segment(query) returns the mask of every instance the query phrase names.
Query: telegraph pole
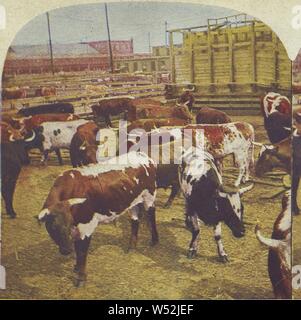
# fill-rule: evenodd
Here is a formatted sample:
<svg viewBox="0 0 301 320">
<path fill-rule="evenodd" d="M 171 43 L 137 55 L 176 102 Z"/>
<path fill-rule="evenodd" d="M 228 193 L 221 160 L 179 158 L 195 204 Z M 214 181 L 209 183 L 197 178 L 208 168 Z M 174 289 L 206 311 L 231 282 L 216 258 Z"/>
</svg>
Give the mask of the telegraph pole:
<svg viewBox="0 0 301 320">
<path fill-rule="evenodd" d="M 50 13 L 46 12 L 48 28 L 49 43 L 50 51 L 51 67 L 52 73 L 54 76 L 54 68 L 53 53 L 52 42 L 51 35 L 50 22 L 49 18 L 49 14 Z"/>
<path fill-rule="evenodd" d="M 106 21 L 108 37 L 109 48 L 110 64 L 111 72 L 114 73 L 113 55 L 112 51 L 111 40 L 110 34 L 109 23 L 108 16 L 107 3 L 105 3 L 105 9 Z"/>
<path fill-rule="evenodd" d="M 168 46 L 168 42 L 167 27 L 167 21 L 165 21 L 165 45 Z"/>
<path fill-rule="evenodd" d="M 151 35 L 149 31 L 148 33 L 148 39 L 149 53 L 151 53 Z"/>
</svg>

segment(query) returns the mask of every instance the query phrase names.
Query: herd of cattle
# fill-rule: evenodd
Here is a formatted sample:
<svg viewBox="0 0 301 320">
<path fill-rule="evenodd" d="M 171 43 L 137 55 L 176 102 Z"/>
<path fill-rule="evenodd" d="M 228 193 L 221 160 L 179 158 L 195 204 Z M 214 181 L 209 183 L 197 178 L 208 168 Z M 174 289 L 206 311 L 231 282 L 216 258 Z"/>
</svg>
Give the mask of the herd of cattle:
<svg viewBox="0 0 301 320">
<path fill-rule="evenodd" d="M 13 194 L 22 166 L 30 163 L 28 152 L 36 147 L 41 153 L 41 162 L 46 166 L 49 152 L 55 151 L 60 164 L 62 164 L 60 149 L 69 149 L 73 169 L 67 170 L 56 179 L 38 216 L 39 222 L 45 222 L 46 228 L 50 236 L 58 246 L 61 254 L 70 254 L 74 245 L 76 256 L 77 285 L 83 284 L 86 279 L 86 260 L 91 237 L 98 224 L 112 222 L 125 211 L 130 210 L 132 227 L 129 249 L 135 247 L 137 242 L 140 213 L 145 210 L 149 219 L 151 232 L 151 244 L 155 245 L 159 240 L 156 224 L 155 201 L 157 188 L 171 187 L 171 193 L 165 205 L 168 208 L 181 189 L 186 203 L 185 219 L 186 227 L 191 231 L 192 237 L 188 250 L 188 257 L 192 258 L 196 255 L 200 230 L 199 220 L 214 227 L 214 234 L 219 256 L 222 262 L 227 262 L 228 258 L 222 242 L 221 233 L 221 223 L 224 222 L 230 229 L 235 237 L 243 237 L 245 232 L 243 219 L 244 213 L 242 195 L 253 188 L 253 184 L 238 188 L 241 184 L 247 182 L 253 169 L 258 176 L 279 167 L 290 173 L 291 165 L 290 139 L 292 131 L 291 117 L 293 112 L 288 98 L 276 93 L 269 93 L 261 99 L 261 106 L 264 123 L 271 145 L 262 145 L 256 165 L 254 159 L 255 135 L 252 124 L 242 122 L 233 122 L 226 113 L 207 107 L 200 108 L 194 122 L 191 111 L 194 101 L 193 91 L 185 91 L 176 104 L 163 105 L 152 99 L 135 99 L 131 97 L 104 99 L 92 106 L 95 121 L 80 119 L 75 114 L 71 103 L 58 103 L 33 107 L 19 110 L 15 117 L 2 115 L 1 128 L 1 138 L 2 194 L 8 215 L 12 218 L 17 217 L 13 205 Z M 128 138 L 133 130 L 141 128 L 150 147 L 153 142 L 150 135 L 169 136 L 169 147 L 174 148 L 176 139 L 185 139 L 185 130 L 189 129 L 195 139 L 199 129 L 203 129 L 205 151 L 201 157 L 197 152 L 199 146 L 196 138 L 194 146 L 182 151 L 180 165 L 173 162 L 166 164 L 155 163 L 150 153 L 134 152 L 137 138 L 127 140 L 126 150 L 117 150 L 115 157 L 99 162 L 97 155 L 106 138 L 105 129 L 99 127 L 99 120 L 104 120 L 108 128 L 112 126 L 110 116 L 121 115 L 130 123 L 127 128 Z M 288 298 L 291 291 L 290 276 L 290 216 L 289 212 L 290 194 L 286 194 L 283 201 L 283 209 L 275 223 L 272 239 L 263 238 L 257 226 L 256 231 L 258 239 L 270 247 L 269 262 L 269 271 L 276 298 Z M 239 172 L 233 188 L 228 189 L 224 186 L 222 176 L 223 158 L 233 154 L 233 161 Z M 292 201 L 297 213 L 296 190 L 292 190 Z M 157 142 L 159 149 L 165 148 L 158 138 Z M 132 161 L 123 162 L 126 157 Z M 120 164 L 116 167 L 116 159 Z"/>
</svg>

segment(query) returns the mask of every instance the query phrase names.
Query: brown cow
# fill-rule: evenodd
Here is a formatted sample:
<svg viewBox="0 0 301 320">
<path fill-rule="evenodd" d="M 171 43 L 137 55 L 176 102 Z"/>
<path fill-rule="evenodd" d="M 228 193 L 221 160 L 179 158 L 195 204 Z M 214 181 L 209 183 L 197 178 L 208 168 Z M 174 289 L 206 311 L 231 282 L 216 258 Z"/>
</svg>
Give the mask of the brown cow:
<svg viewBox="0 0 301 320">
<path fill-rule="evenodd" d="M 171 118 L 169 119 L 142 119 L 134 121 L 127 127 L 128 132 L 132 131 L 131 130 L 140 128 L 146 130 L 144 131 L 148 132 L 154 129 L 165 126 L 169 127 L 178 126 L 184 126 L 190 123 L 190 121 L 183 119 Z"/>
<path fill-rule="evenodd" d="M 71 141 L 70 148 L 70 156 L 71 162 L 73 167 L 76 167 L 88 164 L 89 163 L 96 163 L 96 161 L 94 162 L 87 162 L 82 148 L 80 147 L 84 144 L 85 146 L 92 145 L 96 145 L 96 139 L 99 128 L 93 121 L 91 121 L 87 123 L 78 127 L 76 132 L 73 137 Z"/>
<path fill-rule="evenodd" d="M 104 119 L 107 126 L 112 126 L 110 116 L 117 115 L 124 113 L 131 112 L 129 111 L 133 108 L 133 104 L 132 102 L 134 98 L 130 97 L 126 97 L 128 98 L 116 98 L 104 99 L 100 101 L 96 104 L 91 106 L 93 114 L 96 118 L 100 118 Z"/>
<path fill-rule="evenodd" d="M 231 119 L 225 112 L 211 108 L 207 107 L 202 107 L 198 112 L 196 116 L 196 123 L 199 124 L 217 124 L 228 123 L 232 122 Z"/>
<path fill-rule="evenodd" d="M 132 232 L 129 245 L 129 249 L 136 247 L 138 233 L 140 212 L 143 205 L 148 214 L 151 230 L 151 245 L 158 244 L 158 235 L 156 227 L 155 215 L 156 173 L 154 162 L 143 153 L 132 152 L 106 162 L 66 171 L 57 178 L 51 189 L 40 213 L 37 219 L 46 223 L 46 228 L 50 236 L 58 246 L 61 254 L 66 255 L 71 253 L 74 245 L 76 256 L 76 264 L 74 270 L 77 274 L 77 286 L 82 285 L 86 279 L 86 263 L 89 245 L 92 235 L 98 224 L 110 223 L 129 209 L 131 213 Z"/>
<path fill-rule="evenodd" d="M 27 88 L 25 87 L 14 87 L 10 88 L 7 88 L 3 89 L 2 93 L 2 97 L 4 100 L 7 99 L 17 99 L 26 98 L 27 96 Z"/>
<path fill-rule="evenodd" d="M 12 141 L 22 140 L 25 138 L 19 130 L 15 129 L 9 124 L 3 121 L 0 122 L 1 132 L 1 143 L 14 142 Z"/>
<path fill-rule="evenodd" d="M 134 106 L 128 114 L 127 120 L 130 121 L 134 121 L 138 119 L 156 119 L 165 118 L 163 119 L 171 118 L 175 118 L 182 119 L 186 120 L 190 122 L 192 120 L 192 116 L 188 109 L 186 105 L 184 104 L 185 105 L 169 106 L 148 105 L 142 106 Z"/>
<path fill-rule="evenodd" d="M 192 93 L 195 89 L 195 88 L 190 90 L 188 89 L 184 89 L 182 94 L 179 98 L 178 100 L 180 104 L 186 104 L 190 112 L 191 112 L 194 104 L 195 100 L 194 94 Z"/>
<path fill-rule="evenodd" d="M 41 87 L 37 89 L 36 88 L 35 95 L 36 97 L 45 96 L 52 96 L 57 94 L 57 91 L 56 87 Z"/>
<path fill-rule="evenodd" d="M 291 196 L 289 191 L 283 196 L 282 203 L 282 211 L 278 216 L 274 224 L 272 236 L 271 238 L 266 238 L 261 235 L 259 225 L 256 226 L 255 231 L 258 240 L 263 244 L 269 247 L 268 266 L 269 275 L 273 288 L 276 299 L 291 299 L 292 295 L 292 286 L 291 263 L 291 221 L 290 198 Z"/>
</svg>

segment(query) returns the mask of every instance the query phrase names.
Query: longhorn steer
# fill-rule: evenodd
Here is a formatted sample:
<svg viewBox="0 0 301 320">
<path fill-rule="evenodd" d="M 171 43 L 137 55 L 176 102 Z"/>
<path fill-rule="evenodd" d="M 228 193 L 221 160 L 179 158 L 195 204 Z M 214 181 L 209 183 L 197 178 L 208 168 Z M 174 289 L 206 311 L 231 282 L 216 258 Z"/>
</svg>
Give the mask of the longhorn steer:
<svg viewBox="0 0 301 320">
<path fill-rule="evenodd" d="M 236 238 L 244 237 L 245 229 L 243 223 L 244 208 L 241 201 L 241 195 L 252 188 L 253 184 L 244 188 L 234 192 L 225 192 L 222 187 L 222 178 L 218 171 L 213 158 L 209 153 L 192 148 L 184 153 L 183 157 L 183 161 L 179 168 L 179 178 L 181 187 L 186 203 L 185 219 L 186 227 L 192 232 L 192 239 L 189 246 L 188 258 L 194 258 L 197 252 L 200 229 L 198 219 L 202 220 L 207 225 L 214 226 L 214 234 L 219 256 L 222 262 L 227 262 L 228 258 L 223 246 L 221 236 L 221 223 L 225 222 Z"/>
<path fill-rule="evenodd" d="M 144 154 L 133 152 L 114 158 L 109 161 L 80 168 L 66 171 L 57 178 L 50 192 L 38 217 L 39 221 L 45 221 L 47 230 L 50 236 L 58 246 L 61 254 L 66 255 L 71 253 L 73 243 L 76 254 L 76 261 L 75 270 L 78 274 L 77 285 L 81 285 L 86 279 L 86 262 L 90 240 L 93 233 L 98 224 L 108 223 L 113 221 L 128 209 L 131 213 L 132 233 L 129 248 L 136 247 L 137 240 L 141 205 L 147 210 L 151 229 L 151 245 L 155 245 L 158 241 L 158 234 L 156 228 L 154 200 L 156 192 L 156 171 L 153 161 Z"/>
<path fill-rule="evenodd" d="M 290 198 L 290 192 L 287 192 L 282 199 L 282 210 L 275 221 L 271 238 L 266 238 L 261 235 L 259 225 L 256 226 L 255 231 L 258 240 L 263 244 L 269 247 L 268 264 L 268 269 L 269 275 L 273 288 L 274 294 L 277 299 L 292 299 L 292 286 L 291 263 L 291 221 Z"/>
</svg>

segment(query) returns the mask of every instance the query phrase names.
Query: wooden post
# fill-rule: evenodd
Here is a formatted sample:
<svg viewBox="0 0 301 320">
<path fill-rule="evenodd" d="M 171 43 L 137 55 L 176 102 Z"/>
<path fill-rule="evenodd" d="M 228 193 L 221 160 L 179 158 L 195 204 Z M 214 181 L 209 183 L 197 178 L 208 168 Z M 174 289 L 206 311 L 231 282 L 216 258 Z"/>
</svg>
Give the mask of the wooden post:
<svg viewBox="0 0 301 320">
<path fill-rule="evenodd" d="M 210 76 L 210 86 L 213 86 L 214 84 L 214 78 L 213 61 L 213 51 L 212 44 L 211 31 L 209 21 L 208 19 L 208 30 L 207 35 L 208 53 L 208 61 Z"/>
<path fill-rule="evenodd" d="M 229 79 L 230 83 L 233 83 L 235 81 L 234 76 L 234 64 L 233 47 L 232 30 L 231 28 L 228 28 L 227 32 L 228 36 L 228 44 L 229 62 Z"/>
<path fill-rule="evenodd" d="M 114 73 L 114 68 L 113 57 L 111 41 L 110 30 L 109 25 L 108 14 L 107 3 L 105 3 L 105 12 L 106 22 L 108 38 L 109 49 L 109 53 L 110 63 L 111 73 Z"/>
<path fill-rule="evenodd" d="M 190 82 L 193 83 L 194 83 L 195 79 L 194 60 L 193 43 L 193 34 L 190 29 L 189 32 L 189 58 L 190 64 L 189 62 L 190 72 Z"/>
<path fill-rule="evenodd" d="M 48 31 L 49 43 L 50 53 L 51 69 L 53 76 L 54 74 L 54 67 L 53 54 L 52 41 L 51 32 L 50 23 L 49 14 L 50 13 L 46 12 L 47 21 Z"/>
<path fill-rule="evenodd" d="M 251 59 L 251 83 L 255 85 L 257 81 L 257 72 L 256 53 L 256 39 L 255 26 L 255 22 L 253 22 L 250 27 L 251 43 L 251 55 L 250 53 Z"/>
<path fill-rule="evenodd" d="M 172 82 L 176 82 L 175 64 L 174 48 L 173 39 L 173 33 L 171 30 L 169 33 L 169 39 L 170 53 L 171 69 L 171 80 Z"/>
</svg>

